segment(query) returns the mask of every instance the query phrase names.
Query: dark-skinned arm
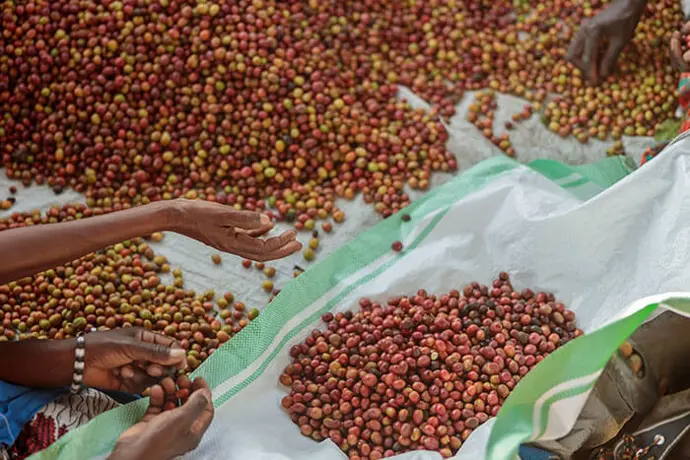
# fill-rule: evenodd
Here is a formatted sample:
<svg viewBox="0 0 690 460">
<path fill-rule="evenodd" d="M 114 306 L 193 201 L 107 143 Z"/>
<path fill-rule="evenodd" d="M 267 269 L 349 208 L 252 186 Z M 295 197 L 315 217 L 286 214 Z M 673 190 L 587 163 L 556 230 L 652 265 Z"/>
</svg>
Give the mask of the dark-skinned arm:
<svg viewBox="0 0 690 460">
<path fill-rule="evenodd" d="M 19 228 L 0 232 L 0 252 L 3 256 L 0 266 L 0 284 L 4 284 L 74 260 L 89 253 L 134 237 L 138 237 L 160 231 L 173 231 L 189 237 L 222 251 L 258 261 L 274 260 L 285 257 L 299 250 L 302 246 L 296 239 L 295 232 L 289 231 L 272 238 L 260 238 L 274 227 L 271 220 L 265 215 L 256 212 L 238 211 L 229 206 L 198 200 L 172 200 L 164 201 L 104 215 L 67 222 Z"/>
<path fill-rule="evenodd" d="M 260 238 L 273 228 L 270 218 L 257 212 L 237 211 L 231 207 L 204 201 L 175 200 L 155 203 L 131 209 L 69 222 L 24 227 L 0 232 L 0 253 L 4 255 L 0 268 L 0 284 L 23 278 L 65 263 L 113 244 L 159 231 L 174 231 L 226 252 L 259 261 L 278 259 L 298 251 L 302 245 L 295 240 L 295 232 L 290 231 L 271 238 Z M 63 340 L 32 340 L 17 342 L 0 342 L 0 380 L 29 387 L 59 387 L 69 385 L 72 379 L 76 339 Z M 117 367 L 122 366 L 121 362 L 150 361 L 168 365 L 173 357 L 150 348 L 146 338 L 126 337 L 116 334 L 98 333 L 88 335 L 86 341 L 86 360 L 112 350 L 126 351 L 124 358 L 117 354 Z M 102 357 L 97 359 L 101 364 L 109 362 Z M 128 344 L 124 349 L 121 340 L 126 340 Z M 93 381 L 98 385 L 102 379 Z"/>
<path fill-rule="evenodd" d="M 69 262 L 87 254 L 128 239 L 153 233 L 158 231 L 173 230 L 174 210 L 171 202 L 158 202 L 152 204 L 103 215 L 67 222 L 19 228 L 0 232 L 0 252 L 3 256 L 0 266 L 0 284 L 4 284 L 57 266 Z"/>
<path fill-rule="evenodd" d="M 45 388 L 69 386 L 72 380 L 76 341 L 75 339 L 57 340 L 35 340 L 8 342 L 0 342 L 0 381 L 37 388 Z"/>
</svg>

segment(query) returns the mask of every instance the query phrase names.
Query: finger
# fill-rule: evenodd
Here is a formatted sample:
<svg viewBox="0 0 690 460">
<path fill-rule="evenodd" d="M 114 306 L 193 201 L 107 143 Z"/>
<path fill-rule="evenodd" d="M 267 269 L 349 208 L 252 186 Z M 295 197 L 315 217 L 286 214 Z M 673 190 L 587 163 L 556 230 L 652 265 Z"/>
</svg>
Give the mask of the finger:
<svg viewBox="0 0 690 460">
<path fill-rule="evenodd" d="M 143 367 L 142 368 L 149 376 L 159 378 L 170 376 L 174 374 L 176 368 L 171 366 L 163 366 L 156 364 L 150 364 Z"/>
<path fill-rule="evenodd" d="M 244 234 L 236 234 L 235 239 L 238 246 L 247 258 L 261 262 L 285 257 L 297 251 L 302 247 L 300 243 L 295 240 L 296 234 L 292 231 L 288 231 L 279 236 L 263 240 L 250 237 Z"/>
<path fill-rule="evenodd" d="M 176 389 L 176 383 L 174 379 L 169 376 L 161 381 L 159 385 L 161 386 L 164 391 L 164 398 L 167 399 L 175 396 Z"/>
<path fill-rule="evenodd" d="M 279 248 L 270 252 L 265 252 L 254 256 L 255 260 L 262 262 L 274 260 L 278 260 L 286 257 L 297 252 L 303 248 L 302 243 L 296 241 L 292 241 L 286 245 Z"/>
<path fill-rule="evenodd" d="M 138 329 L 135 336 L 142 342 L 151 343 L 182 350 L 182 348 L 178 341 L 170 337 L 144 329 Z M 175 365 L 176 368 L 182 370 L 186 369 L 187 363 L 185 358 Z M 169 371 L 165 371 L 158 376 L 163 375 Z M 155 369 L 153 372 L 157 372 Z"/>
<path fill-rule="evenodd" d="M 139 394 L 147 388 L 152 386 L 158 383 L 159 379 L 150 376 L 142 370 L 134 367 L 132 377 L 128 378 L 123 377 L 121 388 L 123 392 L 133 394 Z"/>
<path fill-rule="evenodd" d="M 672 34 L 670 41 L 670 46 L 671 52 L 673 56 L 681 57 L 683 53 L 682 54 L 681 36 L 680 32 L 676 31 Z"/>
<path fill-rule="evenodd" d="M 624 49 L 625 43 L 619 40 L 616 40 L 611 42 L 606 50 L 601 62 L 601 77 L 604 78 L 611 74 L 618 59 L 623 49 Z"/>
<path fill-rule="evenodd" d="M 203 394 L 208 396 L 208 403 L 203 413 L 197 418 L 192 427 L 192 432 L 201 435 L 204 433 L 212 421 L 214 414 L 214 409 L 212 401 L 212 394 L 205 380 L 201 377 L 197 377 L 192 384 L 193 390 L 192 396 L 190 398 L 198 394 Z"/>
<path fill-rule="evenodd" d="M 293 241 L 286 245 L 271 253 L 266 256 L 265 261 L 276 260 L 282 259 L 301 250 L 303 246 L 299 241 Z"/>
<path fill-rule="evenodd" d="M 239 233 L 244 233 L 250 236 L 254 237 L 258 237 L 262 236 L 266 234 L 271 231 L 273 227 L 268 227 L 266 228 L 247 230 L 239 228 L 235 228 L 235 231 Z"/>
<path fill-rule="evenodd" d="M 574 63 L 575 60 L 579 60 L 582 54 L 584 46 L 585 40 L 585 28 L 587 23 L 583 23 L 572 41 L 569 46 L 566 55 L 567 60 Z"/>
<path fill-rule="evenodd" d="M 253 252 L 249 252 L 237 249 L 238 250 L 232 250 L 233 253 L 241 257 L 259 262 L 263 262 L 280 259 L 288 256 L 298 251 L 303 247 L 301 243 L 295 241 L 290 243 L 289 244 L 270 254 Z"/>
<path fill-rule="evenodd" d="M 192 388 L 192 382 L 187 375 L 180 375 L 177 379 L 177 384 L 178 388 L 183 389 L 187 389 L 191 390 Z"/>
<path fill-rule="evenodd" d="M 238 211 L 232 210 L 231 217 L 228 222 L 228 226 L 239 228 L 246 230 L 263 230 L 267 229 L 270 230 L 274 225 L 271 219 L 268 215 L 256 212 L 248 211 Z"/>
<path fill-rule="evenodd" d="M 135 338 L 130 343 L 123 345 L 123 353 L 132 361 L 142 360 L 155 364 L 178 367 L 186 363 L 186 353 L 184 349 L 180 348 L 172 348 L 162 344 L 140 341 Z"/>
<path fill-rule="evenodd" d="M 296 233 L 293 229 L 282 233 L 276 237 L 270 238 L 263 240 L 258 240 L 263 242 L 263 251 L 268 252 L 272 252 L 296 240 Z"/>
<path fill-rule="evenodd" d="M 674 32 L 670 41 L 670 56 L 673 65 L 676 69 L 681 70 L 685 68 L 681 43 L 682 37 L 679 31 Z"/>
<path fill-rule="evenodd" d="M 296 239 L 296 233 L 293 231 L 287 231 L 278 236 L 266 239 L 255 238 L 250 236 L 245 233 L 230 231 L 230 237 L 233 238 L 236 245 L 239 249 L 245 253 L 251 254 L 254 256 L 253 260 L 259 260 L 254 257 L 260 257 L 265 253 L 275 250 L 282 246 L 287 244 Z"/>
<path fill-rule="evenodd" d="M 200 437 L 209 425 L 213 415 L 211 391 L 207 388 L 203 388 L 192 393 L 185 404 L 175 409 L 169 411 L 170 423 L 178 427 L 182 427 Z M 210 411 L 210 418 L 206 413 Z"/>
<path fill-rule="evenodd" d="M 167 347 L 174 347 L 176 344 L 180 349 L 179 343 L 174 339 L 170 337 L 160 334 L 151 331 L 146 329 L 138 329 L 136 336 L 140 341 L 150 343 L 163 345 Z"/>
<path fill-rule="evenodd" d="M 148 366 L 144 366 L 143 368 L 148 375 L 152 377 L 158 377 L 158 378 L 162 377 L 165 373 L 163 369 L 160 365 L 154 364 Z"/>
<path fill-rule="evenodd" d="M 597 69 L 597 55 L 600 38 L 600 34 L 597 28 L 586 32 L 586 40 L 583 51 L 582 58 L 583 65 L 585 66 L 584 72 L 591 80 L 596 81 L 598 80 Z"/>
<path fill-rule="evenodd" d="M 681 31 L 684 34 L 690 33 L 690 21 L 688 21 L 682 26 Z"/>
<path fill-rule="evenodd" d="M 133 378 L 134 374 L 134 368 L 130 365 L 126 365 L 121 367 L 119 372 L 120 376 L 124 379 L 129 379 Z"/>
<path fill-rule="evenodd" d="M 179 441 L 185 445 L 183 450 L 188 451 L 195 449 L 198 445 L 211 422 L 213 417 L 213 408 L 211 400 L 211 392 L 207 389 L 202 389 L 193 393 L 183 405 L 168 412 L 168 416 L 164 424 L 169 426 L 162 427 L 163 432 L 168 430 L 173 433 L 179 433 Z"/>
<path fill-rule="evenodd" d="M 182 348 L 178 341 L 170 337 L 150 331 L 144 328 L 132 327 L 133 328 L 119 329 L 116 332 L 125 336 L 132 337 L 139 341 L 149 343 L 157 344 L 172 348 L 182 349 Z M 142 359 L 134 363 L 138 366 L 143 368 L 147 366 L 147 359 Z M 187 364 L 185 360 L 183 360 L 176 365 L 176 367 L 181 370 L 186 369 Z"/>
<path fill-rule="evenodd" d="M 162 409 L 166 399 L 166 392 L 161 385 L 154 385 L 150 391 L 150 396 L 149 407 L 153 407 Z"/>
<path fill-rule="evenodd" d="M 204 378 L 200 377 L 196 377 L 192 383 L 191 381 L 191 385 L 192 391 L 194 391 L 206 389 L 210 390 L 207 383 Z M 187 380 L 189 380 L 188 377 Z"/>
</svg>

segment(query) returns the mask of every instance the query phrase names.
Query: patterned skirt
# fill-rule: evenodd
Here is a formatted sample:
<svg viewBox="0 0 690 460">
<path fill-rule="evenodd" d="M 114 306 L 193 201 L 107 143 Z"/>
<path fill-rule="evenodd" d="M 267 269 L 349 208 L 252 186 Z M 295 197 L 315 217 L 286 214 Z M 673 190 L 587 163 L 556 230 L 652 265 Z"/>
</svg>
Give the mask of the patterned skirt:
<svg viewBox="0 0 690 460">
<path fill-rule="evenodd" d="M 19 460 L 24 459 L 46 448 L 69 431 L 85 424 L 98 415 L 119 406 L 117 402 L 107 395 L 97 390 L 88 388 L 77 394 L 64 394 L 51 403 L 42 408 L 23 428 L 13 445 L 7 448 L 0 447 L 0 460 Z"/>
</svg>

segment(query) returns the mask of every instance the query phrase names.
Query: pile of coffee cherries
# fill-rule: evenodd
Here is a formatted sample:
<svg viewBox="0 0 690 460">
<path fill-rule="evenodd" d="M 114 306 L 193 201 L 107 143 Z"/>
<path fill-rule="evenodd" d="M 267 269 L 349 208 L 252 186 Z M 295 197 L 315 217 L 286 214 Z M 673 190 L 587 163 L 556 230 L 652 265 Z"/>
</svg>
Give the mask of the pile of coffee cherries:
<svg viewBox="0 0 690 460">
<path fill-rule="evenodd" d="M 438 451 L 445 459 L 457 452 L 473 430 L 496 414 L 511 391 L 530 370 L 558 347 L 583 334 L 576 326 L 574 313 L 548 293 L 536 293 L 529 289 L 518 292 L 511 285 L 508 274 L 502 272 L 490 287 L 475 282 L 440 296 L 432 295 L 423 290 L 412 296 L 394 297 L 384 304 L 362 298 L 359 311 L 322 315 L 327 329 L 313 331 L 305 341 L 290 348 L 292 360 L 280 377 L 280 382 L 291 390 L 282 400 L 282 405 L 303 434 L 317 441 L 329 438 L 352 459 L 378 459 L 396 454 L 419 449 Z"/>
<path fill-rule="evenodd" d="M 258 309 L 248 309 L 229 292 L 218 296 L 212 291 L 201 293 L 185 289 L 180 268 L 172 270 L 165 257 L 156 254 L 147 239 L 135 238 L 106 248 L 64 265 L 0 286 L 0 341 L 45 338 L 59 339 L 72 337 L 87 329 L 95 328 L 103 330 L 131 326 L 143 327 L 177 339 L 188 354 L 188 366 L 193 370 L 220 346 L 258 316 Z M 11 217 L 0 220 L 0 230 L 80 219 L 93 215 L 94 211 L 82 204 L 51 208 L 44 216 L 40 212 L 14 213 Z M 173 275 L 173 284 L 162 283 L 161 277 L 169 273 Z M 151 234 L 150 241 L 161 241 L 163 234 Z M 112 211 L 99 209 L 96 214 Z"/>
<path fill-rule="evenodd" d="M 57 193 L 69 186 L 86 195 L 90 206 L 106 207 L 180 197 L 201 198 L 245 209 L 272 209 L 278 218 L 301 223 L 343 214 L 334 204 L 334 198 L 360 195 L 386 217 L 410 202 L 405 188 L 426 190 L 432 172 L 456 170 L 456 159 L 444 148 L 448 135 L 441 120 L 452 115 L 465 90 L 487 89 L 518 95 L 533 103 L 546 104 L 547 93 L 561 94 L 545 106 L 546 125 L 560 134 L 581 139 L 651 134 L 657 124 L 674 113 L 676 79 L 665 50 L 669 34 L 678 28 L 683 16 L 677 0 L 650 0 L 634 41 L 622 57 L 619 72 L 598 87 L 587 86 L 578 70 L 564 61 L 565 50 L 580 22 L 608 5 L 606 1 L 547 0 L 534 5 L 510 0 L 448 0 L 389 2 L 370 0 L 347 2 L 252 0 L 221 2 L 210 0 L 7 0 L 0 5 L 0 154 L 8 175 L 25 183 L 49 184 Z M 397 97 L 399 84 L 407 86 L 433 105 L 429 112 L 415 109 Z M 511 155 L 510 146 L 486 126 L 487 135 Z"/>
</svg>

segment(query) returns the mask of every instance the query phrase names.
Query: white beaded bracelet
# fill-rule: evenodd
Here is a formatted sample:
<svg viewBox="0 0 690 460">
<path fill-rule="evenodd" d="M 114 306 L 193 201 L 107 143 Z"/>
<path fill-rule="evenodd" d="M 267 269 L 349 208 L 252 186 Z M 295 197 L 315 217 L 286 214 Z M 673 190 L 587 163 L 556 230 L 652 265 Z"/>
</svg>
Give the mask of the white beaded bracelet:
<svg viewBox="0 0 690 460">
<path fill-rule="evenodd" d="M 78 393 L 81 390 L 83 378 L 85 350 L 85 339 L 83 335 L 79 335 L 77 339 L 75 351 L 75 356 L 73 377 L 71 387 L 71 393 L 74 394 Z"/>
</svg>

